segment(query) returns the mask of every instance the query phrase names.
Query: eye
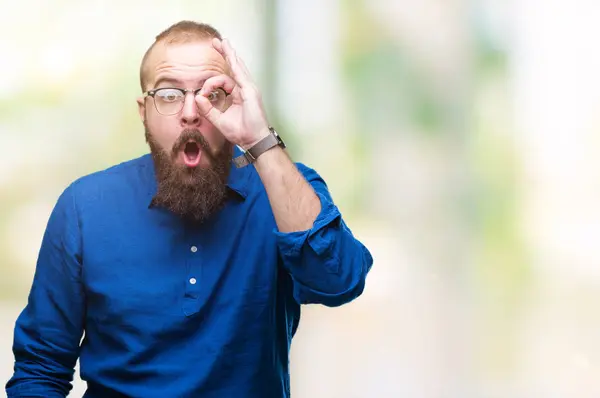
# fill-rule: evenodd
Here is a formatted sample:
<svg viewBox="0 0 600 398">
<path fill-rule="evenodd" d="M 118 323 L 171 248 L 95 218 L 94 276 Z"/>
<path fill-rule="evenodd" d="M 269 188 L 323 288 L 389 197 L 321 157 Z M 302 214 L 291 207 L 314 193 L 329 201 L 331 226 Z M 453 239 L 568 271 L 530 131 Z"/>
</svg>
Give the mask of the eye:
<svg viewBox="0 0 600 398">
<path fill-rule="evenodd" d="M 223 89 L 218 89 L 213 91 L 206 97 L 213 103 L 218 103 L 225 99 L 226 95 Z"/>
<path fill-rule="evenodd" d="M 183 94 L 178 90 L 172 89 L 160 89 L 155 92 L 155 97 L 158 97 L 161 101 L 168 102 L 175 102 L 180 100 L 183 98 Z"/>
</svg>

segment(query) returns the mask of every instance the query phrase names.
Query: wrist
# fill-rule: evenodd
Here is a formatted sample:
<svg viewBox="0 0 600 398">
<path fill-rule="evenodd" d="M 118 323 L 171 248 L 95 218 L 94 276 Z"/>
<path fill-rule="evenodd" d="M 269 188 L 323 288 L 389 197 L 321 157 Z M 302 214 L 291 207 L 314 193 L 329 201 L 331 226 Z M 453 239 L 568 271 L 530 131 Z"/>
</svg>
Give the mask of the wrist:
<svg viewBox="0 0 600 398">
<path fill-rule="evenodd" d="M 286 147 L 284 142 L 273 128 L 269 127 L 266 134 L 261 138 L 246 147 L 239 145 L 244 151 L 244 153 L 234 158 L 233 162 L 237 168 L 244 167 L 254 162 L 265 152 L 277 146 L 281 147 L 282 149 Z"/>
<path fill-rule="evenodd" d="M 259 142 L 270 134 L 270 130 L 268 127 L 264 127 L 266 128 L 261 129 L 258 133 L 254 134 L 252 139 L 251 139 L 246 142 L 239 145 L 244 151 L 246 151 L 251 148 Z"/>
</svg>

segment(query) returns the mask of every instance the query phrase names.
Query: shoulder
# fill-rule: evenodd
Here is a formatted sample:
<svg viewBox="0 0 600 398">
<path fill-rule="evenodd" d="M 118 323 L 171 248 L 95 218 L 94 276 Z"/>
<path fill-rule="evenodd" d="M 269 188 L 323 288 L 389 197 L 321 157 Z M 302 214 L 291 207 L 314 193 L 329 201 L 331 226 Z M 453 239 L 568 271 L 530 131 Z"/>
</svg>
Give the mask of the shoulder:
<svg viewBox="0 0 600 398">
<path fill-rule="evenodd" d="M 149 154 L 147 154 L 137 158 L 128 160 L 111 166 L 82 176 L 71 182 L 64 190 L 63 195 L 71 196 L 76 202 L 81 203 L 91 202 L 123 192 L 123 190 L 134 188 L 142 182 L 149 173 L 153 172 L 152 164 L 152 160 Z"/>
</svg>

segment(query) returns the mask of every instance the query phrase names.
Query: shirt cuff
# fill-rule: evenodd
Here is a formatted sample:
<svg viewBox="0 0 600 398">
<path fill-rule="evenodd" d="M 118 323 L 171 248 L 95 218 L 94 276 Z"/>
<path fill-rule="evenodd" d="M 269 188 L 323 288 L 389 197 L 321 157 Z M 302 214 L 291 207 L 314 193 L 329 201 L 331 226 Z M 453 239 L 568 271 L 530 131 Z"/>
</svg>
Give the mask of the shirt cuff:
<svg viewBox="0 0 600 398">
<path fill-rule="evenodd" d="M 280 253 L 284 259 L 284 263 L 288 263 L 291 260 L 299 259 L 304 245 L 307 244 L 317 256 L 331 261 L 325 261 L 325 269 L 333 273 L 337 272 L 338 259 L 333 259 L 334 255 L 333 249 L 335 245 L 336 237 L 336 232 L 326 227 L 339 224 L 341 220 L 341 215 L 338 209 L 333 202 L 320 192 L 316 192 L 321 204 L 321 210 L 313 224 L 312 228 L 308 230 L 284 233 L 276 230 L 274 231 Z"/>
</svg>

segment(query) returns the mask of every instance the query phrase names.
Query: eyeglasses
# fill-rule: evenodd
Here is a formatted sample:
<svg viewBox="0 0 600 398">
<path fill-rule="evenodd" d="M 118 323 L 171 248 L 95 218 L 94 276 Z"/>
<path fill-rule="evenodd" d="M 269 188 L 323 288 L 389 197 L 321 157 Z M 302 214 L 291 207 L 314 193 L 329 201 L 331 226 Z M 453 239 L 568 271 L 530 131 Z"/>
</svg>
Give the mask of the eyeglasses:
<svg viewBox="0 0 600 398">
<path fill-rule="evenodd" d="M 179 113 L 183 108 L 185 101 L 186 95 L 189 91 L 195 96 L 202 90 L 200 89 L 193 90 L 177 88 L 160 88 L 147 91 L 148 92 L 143 93 L 144 97 L 153 97 L 156 111 L 163 115 L 173 115 Z M 227 97 L 230 95 L 221 88 L 217 88 L 208 95 L 208 99 L 216 109 L 222 112 L 226 110 L 228 104 Z"/>
</svg>

